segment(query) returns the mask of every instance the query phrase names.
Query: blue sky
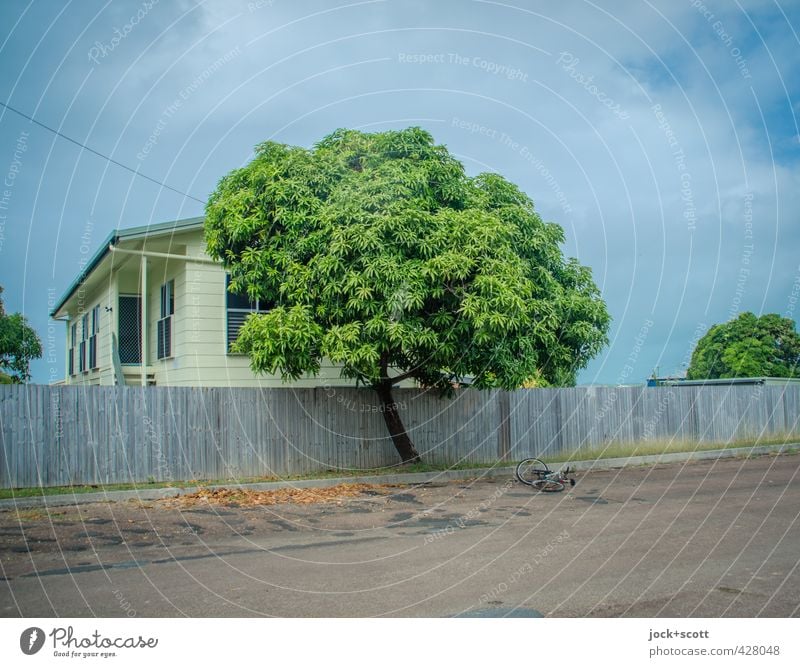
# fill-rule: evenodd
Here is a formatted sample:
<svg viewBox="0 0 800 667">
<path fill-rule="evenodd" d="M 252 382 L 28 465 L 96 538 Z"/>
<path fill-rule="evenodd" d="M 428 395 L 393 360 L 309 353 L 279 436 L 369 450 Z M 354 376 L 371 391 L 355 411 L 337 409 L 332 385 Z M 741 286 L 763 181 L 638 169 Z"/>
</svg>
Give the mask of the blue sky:
<svg viewBox="0 0 800 667">
<path fill-rule="evenodd" d="M 308 147 L 339 126 L 375 131 L 420 124 L 463 161 L 469 173 L 499 171 L 529 193 L 544 218 L 562 224 L 566 233 L 565 253 L 591 266 L 613 318 L 610 345 L 579 376 L 582 383 L 642 382 L 657 365 L 663 375 L 682 371 L 698 334 L 744 310 L 796 316 L 791 296 L 800 275 L 799 214 L 800 2 L 715 2 L 522 2 L 378 0 L 362 2 L 242 1 L 5 2 L 0 5 L 0 100 L 94 149 L 202 201 L 226 172 L 249 161 L 256 143 L 269 139 Z M 48 322 L 48 299 L 63 292 L 85 259 L 112 229 L 201 215 L 203 204 L 137 177 L 0 107 L 0 278 L 7 310 L 24 312 L 45 342 L 45 358 L 33 364 L 35 382 L 63 376 L 63 324 Z"/>
</svg>

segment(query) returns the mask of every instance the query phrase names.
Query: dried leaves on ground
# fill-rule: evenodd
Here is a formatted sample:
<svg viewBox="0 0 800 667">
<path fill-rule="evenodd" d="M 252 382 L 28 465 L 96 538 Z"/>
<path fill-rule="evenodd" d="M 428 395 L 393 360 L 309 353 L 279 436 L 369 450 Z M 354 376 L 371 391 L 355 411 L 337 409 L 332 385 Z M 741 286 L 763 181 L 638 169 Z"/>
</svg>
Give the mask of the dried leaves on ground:
<svg viewBox="0 0 800 667">
<path fill-rule="evenodd" d="M 299 504 L 338 503 L 346 499 L 388 494 L 390 490 L 379 485 L 354 483 L 356 484 L 342 484 L 325 488 L 287 488 L 265 491 L 230 488 L 204 488 L 194 492 L 163 501 L 172 506 L 185 506 L 200 503 L 247 506 L 268 505 L 287 503 Z"/>
</svg>

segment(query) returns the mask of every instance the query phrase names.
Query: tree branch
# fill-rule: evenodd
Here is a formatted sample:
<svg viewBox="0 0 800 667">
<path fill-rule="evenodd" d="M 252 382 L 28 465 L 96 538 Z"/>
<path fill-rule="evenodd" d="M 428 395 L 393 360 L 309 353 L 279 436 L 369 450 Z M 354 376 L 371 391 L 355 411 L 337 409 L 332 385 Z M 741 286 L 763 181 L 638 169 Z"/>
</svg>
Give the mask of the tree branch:
<svg viewBox="0 0 800 667">
<path fill-rule="evenodd" d="M 389 380 L 392 384 L 396 384 L 414 375 L 416 371 L 415 370 L 411 370 L 397 376 L 390 377 L 386 376 L 387 380 Z"/>
</svg>

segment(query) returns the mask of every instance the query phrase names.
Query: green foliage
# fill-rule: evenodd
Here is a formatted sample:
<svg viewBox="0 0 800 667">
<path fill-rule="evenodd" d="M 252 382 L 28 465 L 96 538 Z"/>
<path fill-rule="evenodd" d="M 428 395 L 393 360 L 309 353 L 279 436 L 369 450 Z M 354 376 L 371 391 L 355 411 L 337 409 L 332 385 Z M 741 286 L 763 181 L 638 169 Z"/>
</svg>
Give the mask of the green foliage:
<svg viewBox="0 0 800 667">
<path fill-rule="evenodd" d="M 29 364 L 31 359 L 40 358 L 42 354 L 41 342 L 36 333 L 27 323 L 26 318 L 18 313 L 7 315 L 4 309 L 1 295 L 4 288 L 0 287 L 0 384 L 19 383 L 26 383 L 30 378 Z"/>
<path fill-rule="evenodd" d="M 609 316 L 589 269 L 563 257 L 559 245 L 565 239 L 560 225 L 543 222 L 525 193 L 496 173 L 467 177 L 461 164 L 419 127 L 373 134 L 338 129 L 310 150 L 269 142 L 258 146 L 253 162 L 224 176 L 207 204 L 205 232 L 209 255 L 222 261 L 231 276 L 231 290 L 276 304 L 271 313 L 250 315 L 234 348 L 249 355 L 253 369 L 293 379 L 319 370 L 322 356 L 343 364 L 343 375 L 372 386 L 385 382 L 388 368 L 427 385 L 446 389 L 465 376 L 473 376 L 475 387 L 518 388 L 533 377 L 540 384 L 574 384 L 576 373 L 606 344 Z"/>
<path fill-rule="evenodd" d="M 783 318 L 776 314 L 769 314 L 757 317 L 752 313 L 746 312 L 729 322 L 712 326 L 695 347 L 687 374 L 688 379 L 705 379 L 747 377 L 797 377 L 800 358 L 800 338 L 795 329 L 795 322 L 788 318 Z"/>
</svg>

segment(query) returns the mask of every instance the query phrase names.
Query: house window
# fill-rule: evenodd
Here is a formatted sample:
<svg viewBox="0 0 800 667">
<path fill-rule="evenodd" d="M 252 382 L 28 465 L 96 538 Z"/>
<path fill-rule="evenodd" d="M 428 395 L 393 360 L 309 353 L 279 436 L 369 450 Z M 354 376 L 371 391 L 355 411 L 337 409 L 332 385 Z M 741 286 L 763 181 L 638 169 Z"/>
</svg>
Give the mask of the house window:
<svg viewBox="0 0 800 667">
<path fill-rule="evenodd" d="M 88 341 L 89 361 L 88 365 L 90 369 L 98 369 L 97 358 L 97 344 L 99 328 L 100 312 L 100 307 L 98 303 L 91 311 L 91 324 L 90 335 Z"/>
<path fill-rule="evenodd" d="M 174 280 L 171 280 L 161 286 L 160 303 L 160 318 L 157 325 L 157 357 L 160 359 L 171 357 L 171 343 L 172 315 L 174 315 Z"/>
<path fill-rule="evenodd" d="M 272 305 L 263 300 L 250 301 L 249 296 L 230 292 L 229 290 L 230 282 L 230 275 L 226 273 L 226 337 L 227 347 L 229 351 L 232 343 L 236 340 L 243 325 L 247 317 L 254 312 L 261 313 L 267 313 Z"/>
<path fill-rule="evenodd" d="M 84 314 L 81 319 L 81 338 L 78 349 L 79 371 L 83 373 L 88 371 L 87 364 L 86 351 L 89 327 L 89 314 Z"/>
<path fill-rule="evenodd" d="M 68 363 L 69 371 L 69 375 L 75 375 L 75 360 L 76 348 L 78 340 L 77 335 L 77 323 L 73 322 L 70 328 L 70 343 Z"/>
</svg>

